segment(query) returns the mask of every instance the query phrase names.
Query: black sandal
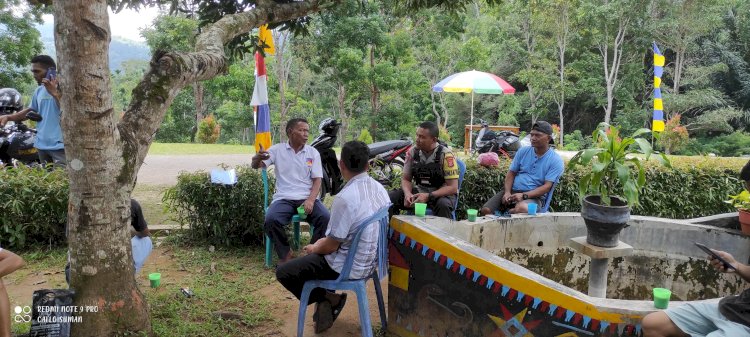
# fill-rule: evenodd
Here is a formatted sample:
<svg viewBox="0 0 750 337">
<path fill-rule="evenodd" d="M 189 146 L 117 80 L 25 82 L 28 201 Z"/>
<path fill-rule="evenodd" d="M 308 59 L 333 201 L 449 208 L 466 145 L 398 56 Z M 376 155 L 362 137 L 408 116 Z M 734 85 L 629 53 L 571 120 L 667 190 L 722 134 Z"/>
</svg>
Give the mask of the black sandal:
<svg viewBox="0 0 750 337">
<path fill-rule="evenodd" d="M 338 305 L 334 307 L 332 305 L 332 317 L 333 321 L 335 321 L 342 311 L 343 308 L 346 303 L 347 297 L 347 293 L 342 293 Z"/>
<path fill-rule="evenodd" d="M 324 300 L 324 301 L 317 303 L 316 310 L 313 316 L 315 332 L 317 334 L 321 333 L 325 331 L 331 327 L 335 318 L 332 314 L 332 308 L 331 304 L 328 300 Z"/>
</svg>

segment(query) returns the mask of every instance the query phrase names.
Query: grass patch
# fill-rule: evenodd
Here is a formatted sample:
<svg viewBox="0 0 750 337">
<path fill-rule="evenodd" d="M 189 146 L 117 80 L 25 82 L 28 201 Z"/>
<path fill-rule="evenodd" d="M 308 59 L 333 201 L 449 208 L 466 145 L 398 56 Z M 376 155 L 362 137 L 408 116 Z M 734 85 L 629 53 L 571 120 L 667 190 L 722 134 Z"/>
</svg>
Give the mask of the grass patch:
<svg viewBox="0 0 750 337">
<path fill-rule="evenodd" d="M 272 316 L 271 309 L 274 305 L 258 291 L 275 282 L 274 271 L 263 267 L 263 252 L 261 248 L 218 248 L 212 253 L 205 246 L 194 246 L 182 243 L 181 239 L 173 235 L 165 239 L 159 248 L 160 259 L 155 268 L 163 273 L 162 285 L 155 289 L 149 288 L 146 276 L 154 267 L 147 264 L 146 269 L 137 277 L 140 288 L 148 301 L 153 331 L 156 336 L 251 336 L 266 335 L 280 326 L 280 318 Z M 43 252 L 24 252 L 23 256 L 27 263 L 26 267 L 8 276 L 8 281 L 19 280 L 35 272 L 61 269 L 65 264 L 67 248 L 61 248 Z M 241 315 L 239 320 L 224 320 L 213 314 L 218 311 L 232 312 Z M 23 324 L 12 322 L 13 334 L 29 333 L 30 323 Z M 179 292 L 181 287 L 190 287 L 195 297 L 187 298 Z M 158 256 L 156 250 L 148 259 L 154 261 Z M 172 277 L 164 278 L 166 270 Z"/>
<path fill-rule="evenodd" d="M 173 216 L 165 207 L 162 201 L 163 193 L 172 186 L 168 185 L 159 185 L 137 184 L 132 193 L 132 198 L 136 199 L 141 205 L 144 217 L 149 225 L 179 224 L 173 220 Z"/>
<path fill-rule="evenodd" d="M 161 287 L 157 289 L 143 289 L 150 305 L 153 329 L 156 335 L 195 336 L 218 336 L 222 335 L 241 336 L 257 335 L 260 325 L 274 324 L 269 308 L 272 304 L 256 292 L 275 281 L 274 271 L 263 268 L 263 254 L 259 248 L 243 248 L 233 249 L 219 248 L 211 254 L 206 247 L 196 247 L 173 242 L 168 244 L 174 260 L 179 262 L 181 268 L 190 273 L 178 285 Z M 227 311 L 241 315 L 241 320 L 222 320 L 213 314 L 218 311 Z M 194 293 L 194 298 L 187 298 L 179 293 L 179 287 L 189 287 Z"/>
<path fill-rule="evenodd" d="M 179 143 L 159 143 L 153 142 L 150 147 L 148 154 L 151 155 L 210 155 L 233 154 L 254 154 L 255 152 L 253 147 L 249 145 L 214 144 Z"/>
</svg>

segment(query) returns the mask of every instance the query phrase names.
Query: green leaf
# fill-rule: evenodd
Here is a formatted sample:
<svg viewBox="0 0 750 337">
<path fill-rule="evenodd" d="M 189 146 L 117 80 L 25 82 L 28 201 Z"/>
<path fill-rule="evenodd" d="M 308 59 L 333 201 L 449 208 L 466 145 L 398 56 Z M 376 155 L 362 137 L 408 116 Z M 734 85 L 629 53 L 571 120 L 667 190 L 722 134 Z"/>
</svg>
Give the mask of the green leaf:
<svg viewBox="0 0 750 337">
<path fill-rule="evenodd" d="M 619 180 L 620 180 L 620 184 L 623 184 L 629 181 L 630 177 L 630 168 L 620 163 L 616 162 L 614 163 L 615 167 L 617 171 L 617 175 Z"/>
</svg>

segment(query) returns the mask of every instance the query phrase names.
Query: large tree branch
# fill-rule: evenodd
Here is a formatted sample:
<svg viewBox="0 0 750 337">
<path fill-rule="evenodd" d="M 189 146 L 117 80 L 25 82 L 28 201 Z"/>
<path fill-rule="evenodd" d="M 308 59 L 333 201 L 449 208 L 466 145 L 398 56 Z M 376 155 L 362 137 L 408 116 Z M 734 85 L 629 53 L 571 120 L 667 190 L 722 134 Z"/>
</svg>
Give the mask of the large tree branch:
<svg viewBox="0 0 750 337">
<path fill-rule="evenodd" d="M 266 23 L 281 22 L 311 14 L 337 2 L 337 0 L 311 0 L 299 2 L 280 4 L 271 1 L 258 1 L 255 8 L 247 12 L 225 16 L 220 20 L 205 29 L 197 39 L 195 53 L 156 52 L 150 64 L 150 68 L 133 91 L 131 103 L 118 127 L 123 141 L 122 151 L 125 162 L 118 181 L 132 184 L 147 152 L 152 139 L 165 115 L 167 109 L 181 89 L 193 82 L 210 79 L 226 72 L 227 66 L 227 58 L 224 51 L 224 45 L 239 35 L 246 34 L 254 28 Z"/>
</svg>

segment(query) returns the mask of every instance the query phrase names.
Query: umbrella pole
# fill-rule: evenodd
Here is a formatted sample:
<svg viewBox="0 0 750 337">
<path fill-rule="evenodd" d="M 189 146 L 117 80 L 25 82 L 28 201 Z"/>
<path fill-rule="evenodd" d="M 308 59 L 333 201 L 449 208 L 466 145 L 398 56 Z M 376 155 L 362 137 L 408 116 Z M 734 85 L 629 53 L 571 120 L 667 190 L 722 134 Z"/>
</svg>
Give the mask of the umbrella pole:
<svg viewBox="0 0 750 337">
<path fill-rule="evenodd" d="M 474 97 L 474 93 L 472 90 L 471 97 L 471 111 L 470 115 L 469 142 L 469 154 L 473 153 L 472 152 L 473 142 L 473 117 Z"/>
</svg>

